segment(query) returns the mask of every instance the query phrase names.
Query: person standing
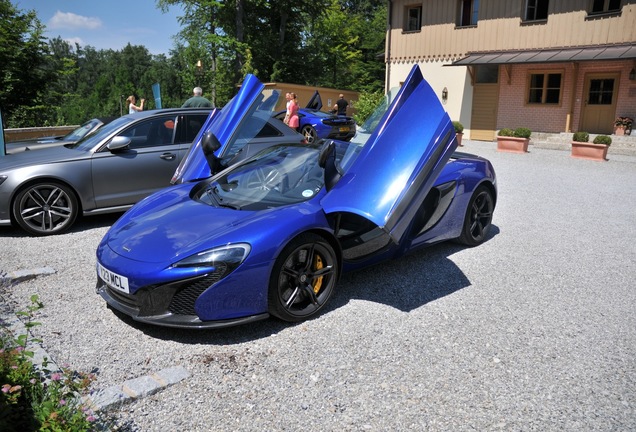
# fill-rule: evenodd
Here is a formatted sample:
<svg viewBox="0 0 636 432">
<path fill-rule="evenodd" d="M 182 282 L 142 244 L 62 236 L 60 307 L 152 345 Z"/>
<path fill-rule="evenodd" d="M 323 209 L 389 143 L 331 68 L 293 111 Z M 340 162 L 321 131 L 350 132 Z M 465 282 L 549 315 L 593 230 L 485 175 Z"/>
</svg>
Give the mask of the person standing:
<svg viewBox="0 0 636 432">
<path fill-rule="evenodd" d="M 299 130 L 299 106 L 297 101 L 297 97 L 295 93 L 290 93 L 291 98 L 288 111 L 289 111 L 289 124 L 288 122 L 289 127 L 297 131 Z"/>
<path fill-rule="evenodd" d="M 136 100 L 135 96 L 131 95 L 126 99 L 126 100 L 128 104 L 129 114 L 131 114 L 137 112 L 143 111 L 144 107 L 145 100 L 143 97 L 140 101 L 140 105 L 139 106 L 135 106 Z"/>
<path fill-rule="evenodd" d="M 338 115 L 346 116 L 346 110 L 348 106 L 348 102 L 344 99 L 344 95 L 340 94 L 338 99 L 333 107 L 337 114 Z"/>
<path fill-rule="evenodd" d="M 213 107 L 212 103 L 206 98 L 202 96 L 202 88 L 196 86 L 193 90 L 193 96 L 184 102 L 181 108 L 190 108 L 209 107 Z"/>
</svg>

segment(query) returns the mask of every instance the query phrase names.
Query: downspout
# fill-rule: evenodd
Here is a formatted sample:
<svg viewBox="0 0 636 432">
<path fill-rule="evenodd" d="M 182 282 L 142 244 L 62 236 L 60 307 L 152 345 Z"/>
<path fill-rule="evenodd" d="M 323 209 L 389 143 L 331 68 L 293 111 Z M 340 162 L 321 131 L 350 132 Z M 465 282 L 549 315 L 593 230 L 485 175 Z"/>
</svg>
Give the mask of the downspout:
<svg viewBox="0 0 636 432">
<path fill-rule="evenodd" d="M 566 119 L 565 132 L 572 132 L 572 122 L 573 112 L 575 107 L 576 95 L 576 90 L 578 81 L 578 77 L 579 63 L 575 62 L 573 64 L 573 77 L 572 84 L 571 99 L 569 111 L 567 114 Z"/>
<path fill-rule="evenodd" d="M 392 0 L 388 0 L 387 26 L 387 31 L 385 53 L 386 70 L 385 83 L 385 94 L 387 94 L 389 90 L 390 83 L 391 69 L 391 32 L 392 10 Z"/>
</svg>

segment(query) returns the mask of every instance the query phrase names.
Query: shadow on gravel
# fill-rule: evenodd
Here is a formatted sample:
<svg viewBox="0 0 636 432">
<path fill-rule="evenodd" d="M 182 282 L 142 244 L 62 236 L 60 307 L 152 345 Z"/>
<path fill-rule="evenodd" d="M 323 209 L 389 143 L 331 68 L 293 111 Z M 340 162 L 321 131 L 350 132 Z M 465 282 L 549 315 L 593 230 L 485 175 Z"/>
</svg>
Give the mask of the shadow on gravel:
<svg viewBox="0 0 636 432">
<path fill-rule="evenodd" d="M 461 270 L 448 257 L 467 247 L 451 242 L 444 242 L 418 251 L 407 256 L 343 275 L 333 296 L 321 314 L 335 310 L 345 305 L 352 299 L 357 299 L 384 304 L 405 312 L 409 312 L 438 299 L 472 285 Z M 111 309 L 117 316 L 131 326 L 154 338 L 175 341 L 188 344 L 228 345 L 246 342 L 270 336 L 296 324 L 283 322 L 273 317 L 255 323 L 222 329 L 208 330 L 178 329 L 159 327 L 137 322 L 126 315 Z M 490 240 L 500 232 L 499 228 L 493 225 L 486 241 Z"/>
</svg>

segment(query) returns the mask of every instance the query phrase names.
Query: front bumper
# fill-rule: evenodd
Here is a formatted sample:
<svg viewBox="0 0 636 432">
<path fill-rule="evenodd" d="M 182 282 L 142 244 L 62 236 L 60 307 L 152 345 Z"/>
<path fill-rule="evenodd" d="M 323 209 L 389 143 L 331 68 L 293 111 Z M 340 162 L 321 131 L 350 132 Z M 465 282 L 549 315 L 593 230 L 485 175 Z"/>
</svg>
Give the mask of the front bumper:
<svg viewBox="0 0 636 432">
<path fill-rule="evenodd" d="M 205 329 L 221 328 L 250 323 L 268 318 L 268 313 L 230 319 L 213 321 L 201 321 L 190 306 L 194 301 L 192 297 L 197 295 L 192 292 L 200 286 L 207 286 L 208 281 L 205 276 L 149 289 L 142 294 L 129 295 L 111 288 L 98 276 L 96 291 L 107 303 L 110 307 L 131 317 L 136 321 L 165 327 Z"/>
</svg>

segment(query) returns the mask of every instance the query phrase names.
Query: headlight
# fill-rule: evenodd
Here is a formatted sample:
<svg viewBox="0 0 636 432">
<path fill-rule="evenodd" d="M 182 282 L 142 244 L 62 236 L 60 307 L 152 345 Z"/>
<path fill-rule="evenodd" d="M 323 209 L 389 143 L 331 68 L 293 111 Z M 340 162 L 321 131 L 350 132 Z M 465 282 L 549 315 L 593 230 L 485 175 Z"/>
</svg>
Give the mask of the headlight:
<svg viewBox="0 0 636 432">
<path fill-rule="evenodd" d="M 174 264 L 173 267 L 215 267 L 223 264 L 232 269 L 238 267 L 247 257 L 251 250 L 251 246 L 246 243 L 239 243 L 215 248 L 192 255 Z"/>
</svg>

